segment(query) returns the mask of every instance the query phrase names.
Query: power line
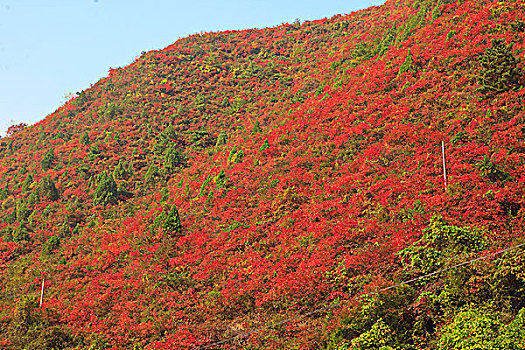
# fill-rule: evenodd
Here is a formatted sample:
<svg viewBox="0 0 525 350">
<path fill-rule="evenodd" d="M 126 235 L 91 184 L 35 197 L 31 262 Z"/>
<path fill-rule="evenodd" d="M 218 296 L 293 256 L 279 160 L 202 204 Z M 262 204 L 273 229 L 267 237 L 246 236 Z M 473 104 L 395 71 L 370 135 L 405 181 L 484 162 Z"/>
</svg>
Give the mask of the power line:
<svg viewBox="0 0 525 350">
<path fill-rule="evenodd" d="M 456 264 L 452 266 L 438 270 L 434 272 L 395 284 L 378 290 L 378 291 L 366 293 L 347 299 L 347 301 L 355 300 L 356 301 L 364 297 L 380 293 L 399 287 L 403 285 L 407 285 L 428 277 L 452 270 L 459 267 L 469 265 L 475 262 L 491 257 L 525 246 L 525 242 L 517 245 L 506 248 L 465 262 Z M 203 350 L 230 342 L 234 340 L 243 338 L 258 332 L 276 327 L 290 322 L 299 320 L 314 314 L 326 311 L 342 305 L 340 301 L 336 301 L 327 306 L 313 310 L 309 312 L 274 323 L 258 328 L 240 333 L 232 337 L 203 346 L 195 347 L 194 350 Z"/>
</svg>

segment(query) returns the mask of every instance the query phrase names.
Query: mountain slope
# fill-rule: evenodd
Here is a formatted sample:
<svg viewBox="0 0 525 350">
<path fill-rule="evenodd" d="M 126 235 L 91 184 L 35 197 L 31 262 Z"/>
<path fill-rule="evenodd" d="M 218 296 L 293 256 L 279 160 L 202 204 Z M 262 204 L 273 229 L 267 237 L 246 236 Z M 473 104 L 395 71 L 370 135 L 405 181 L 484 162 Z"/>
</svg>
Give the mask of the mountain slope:
<svg viewBox="0 0 525 350">
<path fill-rule="evenodd" d="M 469 324 L 492 330 L 484 340 L 472 334 L 469 339 L 505 344 L 518 337 L 525 304 L 525 268 L 520 250 L 361 301 L 348 302 L 353 296 L 460 263 L 522 240 L 525 156 L 523 95 L 524 3 L 520 1 L 387 1 L 386 5 L 328 19 L 263 29 L 193 35 L 162 50 L 145 53 L 132 64 L 115 70 L 35 126 L 14 128 L 1 142 L 2 197 L 0 256 L 1 343 L 4 348 L 190 348 L 211 343 L 339 301 L 344 305 L 327 313 L 320 313 L 224 344 L 225 348 L 286 348 L 371 349 L 380 344 L 394 348 L 460 348 L 453 334 L 468 334 Z M 442 140 L 446 150 L 448 181 L 444 187 L 441 148 Z M 47 280 L 43 309 L 37 308 L 42 276 Z"/>
</svg>

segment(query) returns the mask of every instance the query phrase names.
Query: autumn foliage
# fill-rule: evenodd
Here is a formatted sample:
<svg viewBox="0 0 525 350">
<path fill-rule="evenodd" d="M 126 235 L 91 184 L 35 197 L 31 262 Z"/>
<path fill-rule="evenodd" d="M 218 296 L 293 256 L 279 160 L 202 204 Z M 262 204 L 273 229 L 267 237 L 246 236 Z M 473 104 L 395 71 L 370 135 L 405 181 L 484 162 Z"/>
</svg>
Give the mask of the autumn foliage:
<svg viewBox="0 0 525 350">
<path fill-rule="evenodd" d="M 162 50 L 147 52 L 126 67 L 116 69 L 34 126 L 16 126 L 0 142 L 0 349 L 193 349 L 286 319 L 292 320 L 214 347 L 228 349 L 458 349 L 473 346 L 456 340 L 468 338 L 476 344 L 507 344 L 505 349 L 524 349 L 525 259 L 520 249 L 356 301 L 355 296 L 448 267 L 523 241 L 525 178 L 525 76 L 524 71 L 525 3 L 521 0 L 500 1 L 462 0 L 391 0 L 380 6 L 321 20 L 281 25 L 273 28 L 198 34 L 180 40 Z M 444 185 L 441 141 L 445 144 L 448 180 Z M 38 301 L 43 276 L 47 284 L 42 309 Z M 335 302 L 341 305 L 327 312 L 307 313 Z"/>
</svg>

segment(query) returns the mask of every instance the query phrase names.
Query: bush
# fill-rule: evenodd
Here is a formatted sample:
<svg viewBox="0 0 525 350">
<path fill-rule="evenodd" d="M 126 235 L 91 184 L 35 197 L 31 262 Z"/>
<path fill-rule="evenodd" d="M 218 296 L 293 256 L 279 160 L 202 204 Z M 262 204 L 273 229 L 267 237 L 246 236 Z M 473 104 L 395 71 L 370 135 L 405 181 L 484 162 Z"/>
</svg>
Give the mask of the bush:
<svg viewBox="0 0 525 350">
<path fill-rule="evenodd" d="M 454 318 L 453 322 L 444 327 L 438 345 L 438 350 L 449 350 L 494 349 L 496 339 L 502 325 L 500 321 L 496 318 L 494 314 L 472 309 L 460 313 Z"/>
</svg>

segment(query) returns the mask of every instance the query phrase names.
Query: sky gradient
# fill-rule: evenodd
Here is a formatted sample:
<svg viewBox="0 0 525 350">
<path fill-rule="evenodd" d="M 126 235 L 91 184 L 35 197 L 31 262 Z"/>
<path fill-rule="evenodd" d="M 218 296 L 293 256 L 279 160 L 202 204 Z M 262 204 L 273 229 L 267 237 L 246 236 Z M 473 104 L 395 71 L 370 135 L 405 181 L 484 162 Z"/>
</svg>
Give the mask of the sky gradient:
<svg viewBox="0 0 525 350">
<path fill-rule="evenodd" d="M 68 99 L 68 95 L 87 88 L 108 74 L 108 69 L 128 65 L 143 51 L 164 48 L 180 38 L 196 33 L 238 29 L 269 27 L 296 20 L 313 20 L 351 12 L 362 8 L 381 5 L 385 0 L 323 0 L 284 1 L 280 0 L 197 0 L 193 1 L 165 0 L 135 1 L 127 0 L 0 0 L 0 136 L 4 135 L 8 126 L 22 122 L 33 124 L 54 111 Z"/>
</svg>

